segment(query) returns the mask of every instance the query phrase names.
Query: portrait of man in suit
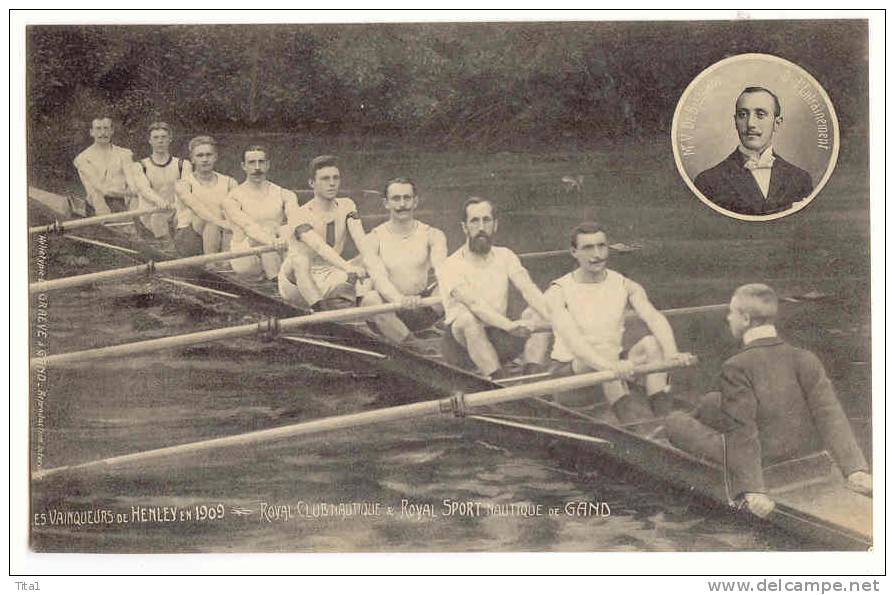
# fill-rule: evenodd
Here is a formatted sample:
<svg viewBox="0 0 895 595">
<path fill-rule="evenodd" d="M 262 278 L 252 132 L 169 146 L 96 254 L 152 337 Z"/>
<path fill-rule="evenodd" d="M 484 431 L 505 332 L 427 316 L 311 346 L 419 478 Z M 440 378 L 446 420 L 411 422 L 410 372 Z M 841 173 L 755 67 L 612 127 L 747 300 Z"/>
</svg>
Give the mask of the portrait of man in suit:
<svg viewBox="0 0 895 595">
<path fill-rule="evenodd" d="M 694 181 L 695 186 L 705 197 L 724 209 L 743 215 L 768 215 L 788 210 L 796 202 L 806 199 L 812 192 L 814 185 L 809 173 L 787 161 L 774 151 L 773 143 L 775 135 L 783 124 L 783 115 L 780 100 L 776 94 L 766 87 L 745 87 L 739 95 L 735 105 L 734 122 L 740 143 L 726 159 L 697 175 Z"/>
</svg>

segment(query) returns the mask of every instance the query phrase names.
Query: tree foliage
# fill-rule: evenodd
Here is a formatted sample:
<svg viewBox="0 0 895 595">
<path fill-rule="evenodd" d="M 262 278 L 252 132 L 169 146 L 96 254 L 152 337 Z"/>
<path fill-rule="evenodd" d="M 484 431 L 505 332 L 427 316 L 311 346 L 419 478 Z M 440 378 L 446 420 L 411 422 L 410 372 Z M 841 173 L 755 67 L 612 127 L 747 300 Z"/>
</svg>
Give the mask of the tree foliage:
<svg viewBox="0 0 895 595">
<path fill-rule="evenodd" d="M 667 134 L 676 101 L 686 84 L 705 66 L 728 55 L 747 51 L 772 53 L 789 58 L 826 77 L 833 88 L 866 90 L 866 73 L 853 65 L 866 58 L 866 23 L 828 21 L 823 25 L 793 22 L 783 27 L 774 23 L 584 23 L 305 25 L 39 26 L 28 30 L 28 103 L 31 134 L 77 127 L 84 131 L 95 114 L 107 112 L 127 129 L 140 129 L 157 117 L 192 129 L 280 131 L 415 137 L 418 142 L 484 146 L 552 142 L 594 142 L 611 137 Z M 847 123 L 850 114 L 866 112 L 861 93 L 832 97 Z M 837 48 L 837 61 L 822 60 L 831 47 Z"/>
</svg>

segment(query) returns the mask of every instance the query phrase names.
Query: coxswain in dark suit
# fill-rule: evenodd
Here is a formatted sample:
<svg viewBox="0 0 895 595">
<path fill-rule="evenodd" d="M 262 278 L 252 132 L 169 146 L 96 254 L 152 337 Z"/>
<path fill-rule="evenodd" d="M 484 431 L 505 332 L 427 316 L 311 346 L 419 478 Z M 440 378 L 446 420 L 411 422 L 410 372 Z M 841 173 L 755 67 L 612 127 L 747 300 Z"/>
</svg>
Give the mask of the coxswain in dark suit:
<svg viewBox="0 0 895 595">
<path fill-rule="evenodd" d="M 762 284 L 748 284 L 737 289 L 730 303 L 728 322 L 732 335 L 743 342 L 743 348 L 724 363 L 720 378 L 721 393 L 713 414 L 707 398 L 694 416 L 678 411 L 665 418 L 669 440 L 678 447 L 719 463 L 725 462 L 731 498 L 745 501 L 751 512 L 764 517 L 774 509 L 774 502 L 768 497 L 764 477 L 764 467 L 824 450 L 828 451 L 847 480 L 847 487 L 859 493 L 870 493 L 872 483 L 867 462 L 855 439 L 850 425 L 820 360 L 810 351 L 791 346 L 778 337 L 773 323 L 778 309 L 777 297 L 771 288 Z M 720 430 L 712 419 L 727 419 L 728 427 Z"/>
</svg>

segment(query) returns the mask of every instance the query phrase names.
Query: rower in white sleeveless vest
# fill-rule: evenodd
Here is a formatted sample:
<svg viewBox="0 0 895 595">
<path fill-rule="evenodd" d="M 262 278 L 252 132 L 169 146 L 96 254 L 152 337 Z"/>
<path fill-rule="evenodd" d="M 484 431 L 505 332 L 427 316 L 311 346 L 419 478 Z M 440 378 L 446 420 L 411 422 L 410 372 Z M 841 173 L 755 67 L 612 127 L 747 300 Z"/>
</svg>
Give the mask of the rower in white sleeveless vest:
<svg viewBox="0 0 895 595">
<path fill-rule="evenodd" d="M 135 175 L 135 179 L 138 185 L 138 202 L 131 208 L 142 209 L 158 207 L 168 207 L 171 211 L 142 216 L 138 220 L 138 231 L 148 230 L 156 239 L 172 236 L 172 227 L 175 221 L 176 199 L 175 185 L 182 177 L 190 172 L 190 162 L 171 155 L 170 150 L 172 139 L 171 127 L 167 123 L 158 121 L 151 124 L 148 129 L 151 155 L 140 160 Z"/>
<path fill-rule="evenodd" d="M 337 158 L 329 155 L 315 157 L 310 163 L 308 182 L 314 193 L 313 198 L 302 206 L 291 207 L 287 213 L 288 223 L 280 234 L 289 242 L 289 252 L 278 275 L 279 292 L 285 300 L 298 307 L 316 310 L 335 309 L 355 306 L 358 293 L 357 281 L 367 276 L 361 256 L 348 261 L 341 257 L 349 234 L 360 252 L 366 250 L 364 229 L 352 199 L 338 196 L 341 185 L 341 174 Z"/>
<path fill-rule="evenodd" d="M 267 178 L 270 167 L 269 151 L 261 145 L 250 145 L 243 153 L 242 167 L 246 174 L 246 180 L 230 192 L 224 203 L 224 212 L 233 232 L 230 250 L 241 250 L 260 245 L 273 244 L 277 241 L 280 227 L 285 223 L 287 209 L 297 208 L 298 202 L 295 193 L 270 182 Z M 270 280 L 276 277 L 282 263 L 282 258 L 278 252 L 269 252 L 258 256 L 250 256 L 230 260 L 231 265 L 236 273 L 248 277 L 257 277 L 261 275 Z"/>
<path fill-rule="evenodd" d="M 176 223 L 175 244 L 178 248 L 178 252 L 185 256 L 202 253 L 209 254 L 219 252 L 223 249 L 225 233 L 230 234 L 230 224 L 225 220 L 224 203 L 231 191 L 235 190 L 238 185 L 235 179 L 214 170 L 218 155 L 216 141 L 210 136 L 197 136 L 189 141 L 189 150 L 192 167 L 192 172 L 185 172 L 183 178 L 176 185 Z"/>
<path fill-rule="evenodd" d="M 667 372 L 647 375 L 642 381 L 646 393 L 632 392 L 627 382 L 634 366 L 679 357 L 678 350 L 672 329 L 666 318 L 653 306 L 641 285 L 608 268 L 609 248 L 607 235 L 597 223 L 585 222 L 574 228 L 571 235 L 571 253 L 579 265 L 575 270 L 552 282 L 545 294 L 554 331 L 554 347 L 551 355 L 558 373 L 581 373 L 593 370 L 614 370 L 625 376 L 625 380 L 610 381 L 602 385 L 603 394 L 621 423 L 633 423 L 666 415 L 677 403 L 670 391 Z M 651 334 L 641 338 L 626 351 L 623 342 L 626 310 L 630 307 L 643 320 Z"/>
<path fill-rule="evenodd" d="M 101 117 L 92 121 L 90 135 L 93 139 L 93 144 L 77 155 L 73 162 L 86 193 L 87 199 L 87 216 L 100 215 L 129 210 L 129 203 L 137 191 L 134 173 L 133 153 L 128 149 L 111 144 L 114 128 L 111 118 Z"/>
<path fill-rule="evenodd" d="M 384 187 L 383 204 L 390 218 L 367 234 L 367 249 L 364 254 L 364 262 L 373 282 L 374 289 L 363 296 L 361 306 L 371 306 L 387 302 L 401 304 L 404 309 L 372 318 L 372 322 L 385 337 L 396 343 L 413 341 L 413 332 L 430 327 L 442 316 L 442 308 L 418 308 L 420 300 L 436 292 L 435 284 L 430 285 L 430 273 L 445 260 L 447 253 L 446 237 L 443 232 L 416 219 L 414 213 L 419 204 L 416 183 L 408 178 L 399 177 L 388 181 Z"/>
<path fill-rule="evenodd" d="M 450 363 L 467 367 L 471 362 L 484 377 L 495 377 L 504 373 L 502 366 L 521 355 L 527 373 L 535 371 L 545 360 L 550 337 L 548 333 L 534 333 L 550 319 L 544 297 L 516 255 L 510 249 L 491 245 L 498 226 L 494 203 L 488 199 L 470 197 L 464 204 L 460 222 L 467 240 L 461 248 L 447 258 L 436 270 L 445 312 L 445 321 L 449 329 L 443 341 L 444 356 Z M 511 281 L 529 306 L 517 320 L 508 319 L 508 294 Z"/>
</svg>

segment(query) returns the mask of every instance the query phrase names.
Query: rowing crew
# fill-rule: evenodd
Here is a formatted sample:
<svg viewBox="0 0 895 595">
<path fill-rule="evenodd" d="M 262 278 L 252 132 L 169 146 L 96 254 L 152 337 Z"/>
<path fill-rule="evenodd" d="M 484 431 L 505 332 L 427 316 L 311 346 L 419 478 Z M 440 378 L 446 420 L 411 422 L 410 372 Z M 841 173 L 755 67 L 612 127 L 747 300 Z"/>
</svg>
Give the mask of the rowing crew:
<svg viewBox="0 0 895 595">
<path fill-rule="evenodd" d="M 493 200 L 471 197 L 463 205 L 460 224 L 467 241 L 449 257 L 444 233 L 415 219 L 419 199 L 417 185 L 409 178 L 393 178 L 384 187 L 383 202 L 390 219 L 366 235 L 352 199 L 340 196 L 341 172 L 336 158 L 324 155 L 311 161 L 308 182 L 314 198 L 300 206 L 296 194 L 267 180 L 271 160 L 266 149 L 255 144 L 243 152 L 242 166 L 247 179 L 241 184 L 213 170 L 218 155 L 212 137 L 195 137 L 189 144 L 192 166 L 178 166 L 176 179 L 168 150 L 171 128 L 154 124 L 149 133 L 154 153 L 140 169 L 127 167 L 125 150 L 110 146 L 111 122 L 97 120 L 92 131 L 96 143 L 75 160 L 93 205 L 126 194 L 121 188 L 133 187 L 150 204 L 175 206 L 175 243 L 181 251 L 220 251 L 229 232 L 232 249 L 287 241 L 286 257 L 275 252 L 231 261 L 234 272 L 277 279 L 281 296 L 292 304 L 317 310 L 392 302 L 404 306 L 398 313 L 378 315 L 372 321 L 382 334 L 394 342 L 414 342 L 413 332 L 432 325 L 442 313 L 417 308 L 421 298 L 436 290 L 429 273 L 435 271 L 444 308 L 444 358 L 458 365 L 476 368 L 483 377 L 499 377 L 506 362 L 521 358 L 529 373 L 546 365 L 552 335 L 539 330 L 553 329 L 550 370 L 557 374 L 614 369 L 620 378 L 599 388 L 620 423 L 632 428 L 660 419 L 671 443 L 700 457 L 726 465 L 732 496 L 762 517 L 774 509 L 762 479 L 764 465 L 804 456 L 823 447 L 830 451 L 854 491 L 871 492 L 869 469 L 821 363 L 812 353 L 786 345 L 776 334 L 777 297 L 768 286 L 753 284 L 739 288 L 730 302 L 728 321 L 732 335 L 743 342 L 743 350 L 723 364 L 719 393 L 710 393 L 695 407 L 671 394 L 667 373 L 650 374 L 631 387 L 633 366 L 680 357 L 670 323 L 651 303 L 643 287 L 608 267 L 609 247 L 606 232 L 595 223 L 582 223 L 571 232 L 570 251 L 578 267 L 557 279 L 543 295 L 511 249 L 493 245 L 499 222 Z M 646 324 L 649 334 L 625 346 L 625 313 L 630 309 Z M 508 317 L 509 286 L 514 285 L 528 306 L 517 320 Z M 349 234 L 360 252 L 358 259 L 346 260 L 341 255 Z M 149 226 L 158 238 L 163 226 Z M 369 275 L 372 287 L 357 283 Z M 168 189 L 173 177 L 174 199 Z M 105 155 L 104 167 L 96 155 Z"/>
</svg>

